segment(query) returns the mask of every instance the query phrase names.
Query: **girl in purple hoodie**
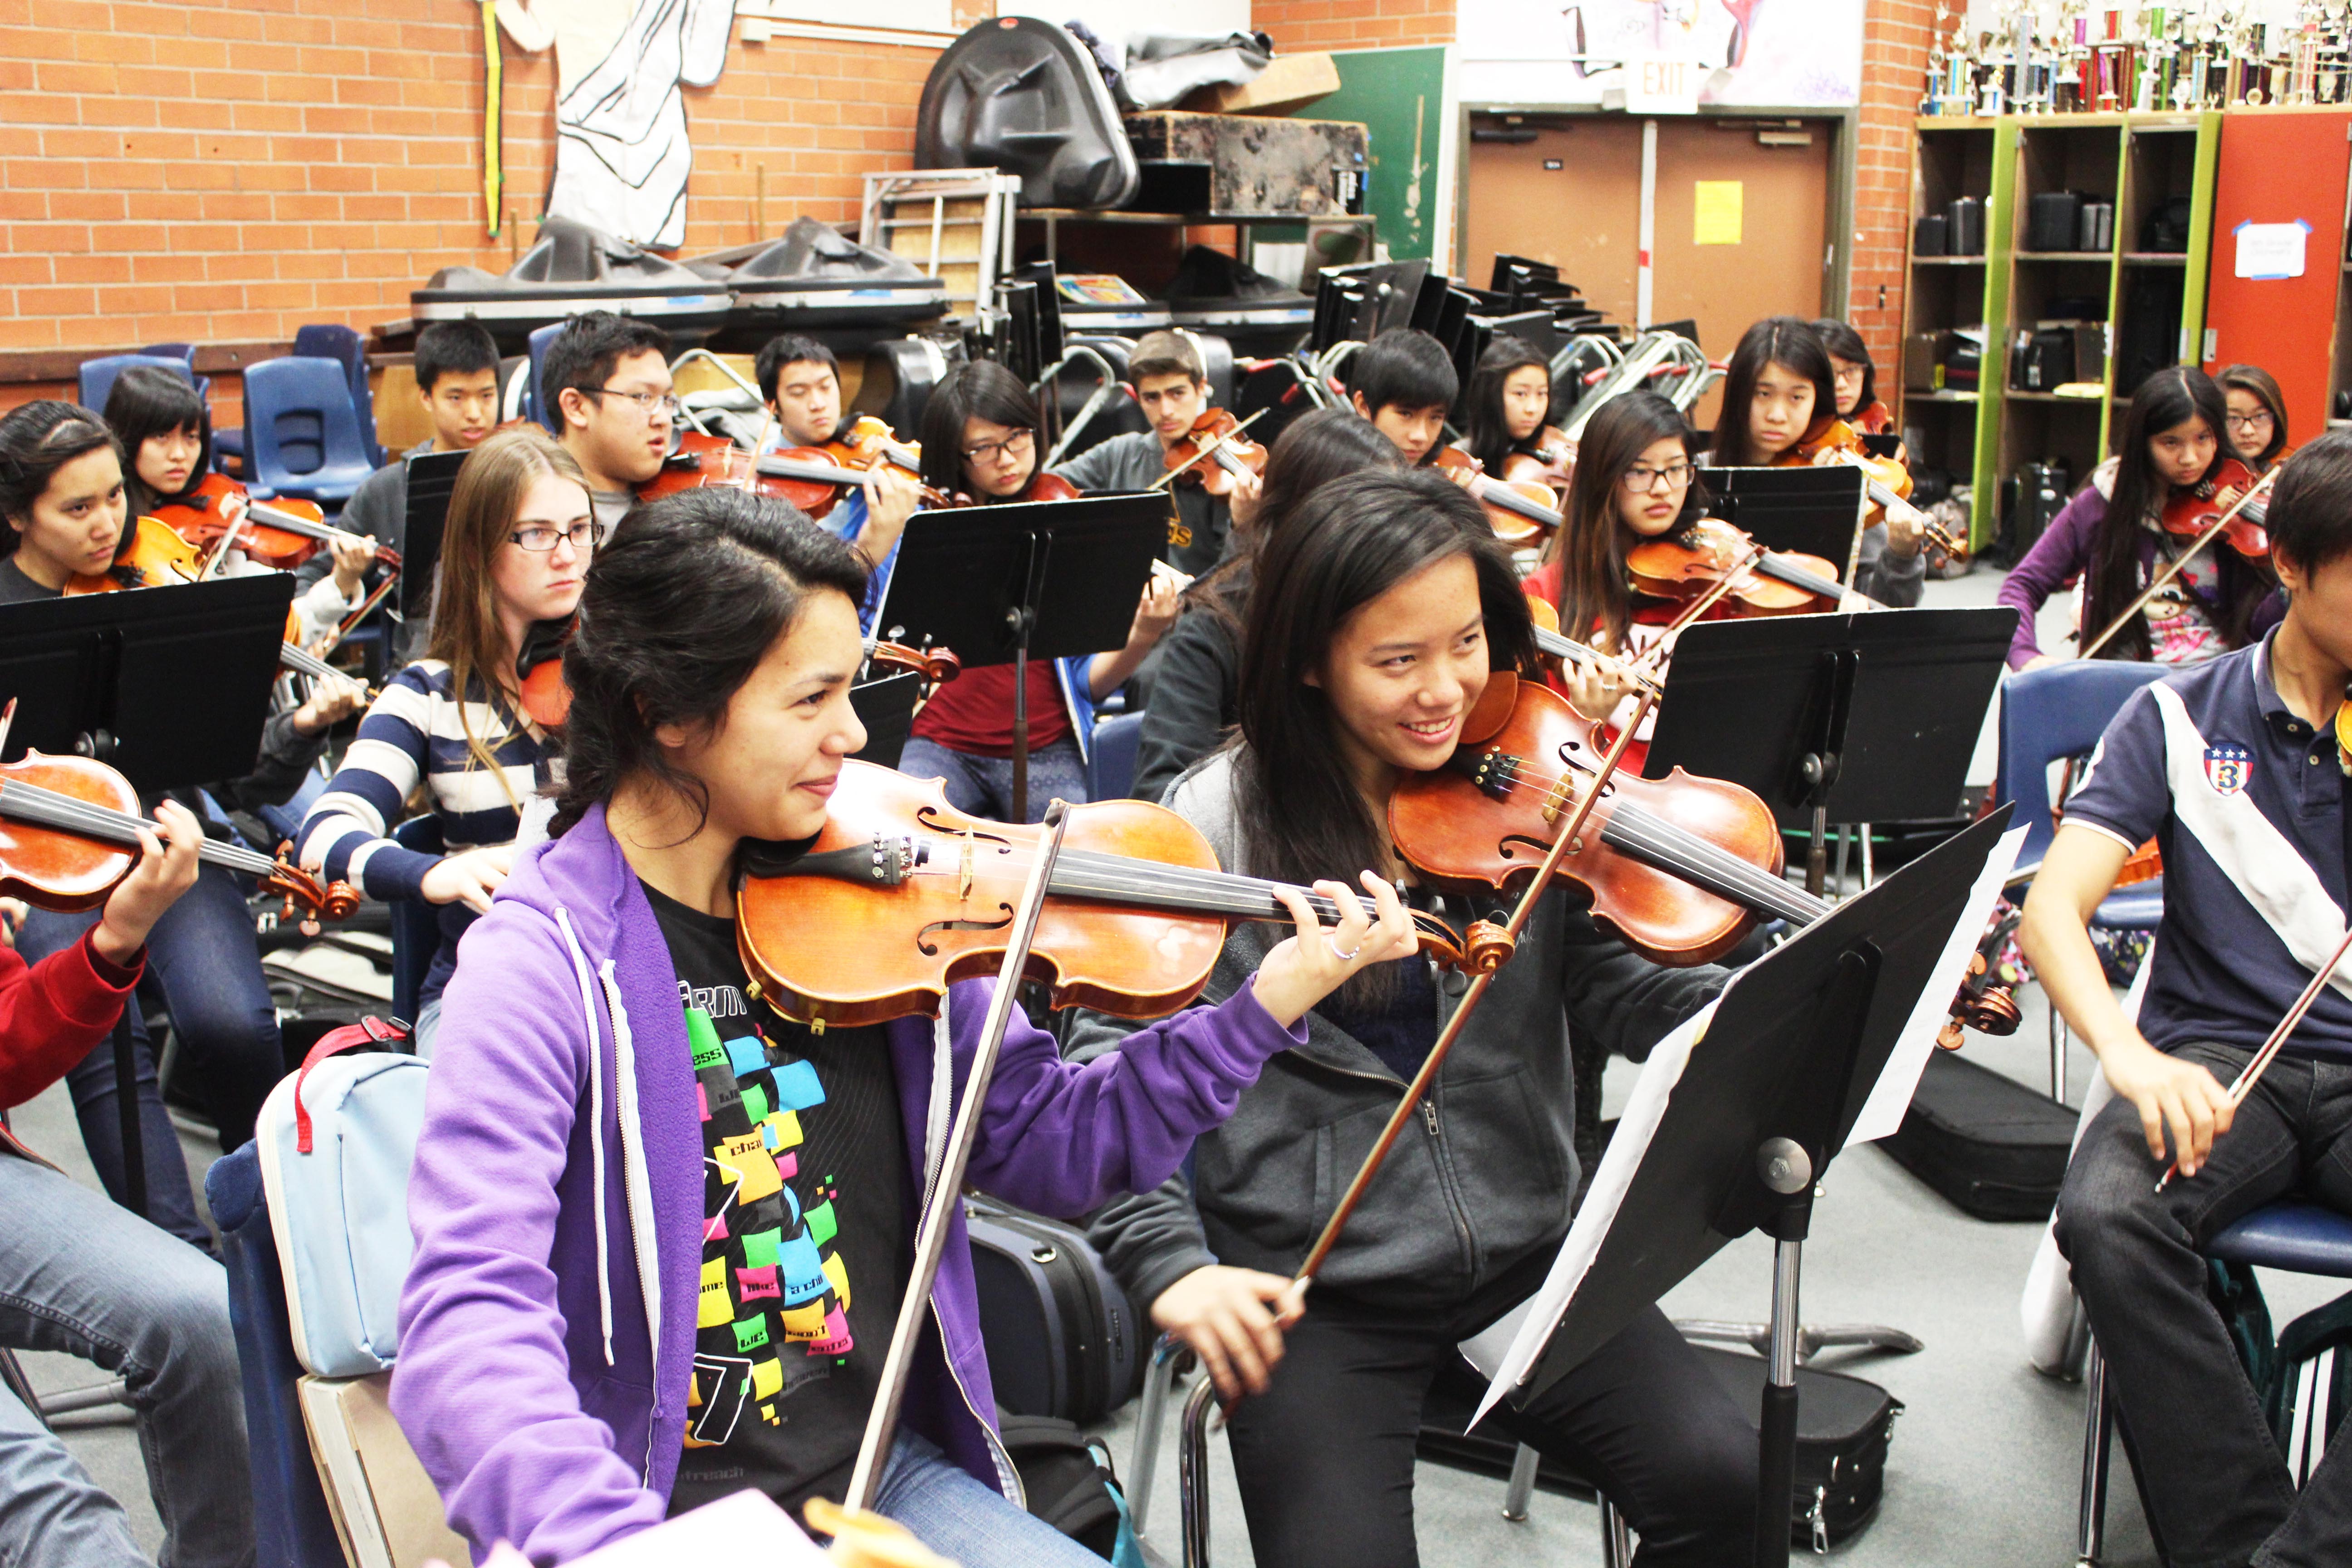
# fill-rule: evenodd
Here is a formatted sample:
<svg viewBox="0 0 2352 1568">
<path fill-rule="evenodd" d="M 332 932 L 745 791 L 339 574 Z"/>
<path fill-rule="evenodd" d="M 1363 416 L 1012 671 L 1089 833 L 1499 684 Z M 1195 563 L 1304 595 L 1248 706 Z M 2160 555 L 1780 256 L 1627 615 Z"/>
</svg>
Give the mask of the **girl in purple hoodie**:
<svg viewBox="0 0 2352 1568">
<path fill-rule="evenodd" d="M 563 668 L 573 693 L 555 837 L 527 854 L 464 942 L 446 998 L 408 1198 L 415 1250 L 402 1300 L 394 1410 L 478 1559 L 503 1539 L 542 1565 L 567 1561 L 700 1502 L 754 1486 L 796 1511 L 812 1496 L 842 1499 L 911 1268 L 912 1242 L 935 1171 L 992 989 L 989 980 L 952 984 L 938 1018 L 813 1033 L 771 1013 L 748 986 L 733 931 L 739 842 L 805 840 L 821 829 L 843 760 L 865 743 L 847 693 L 859 664 L 864 569 L 845 546 L 785 507 L 732 490 L 703 489 L 636 510 L 597 554 Z M 1334 929 L 1293 900 L 1297 934 L 1269 951 L 1249 988 L 1134 1033 L 1116 1054 L 1073 1066 L 1016 1011 L 987 1098 L 968 1181 L 1024 1206 L 1069 1215 L 1169 1177 L 1196 1136 L 1223 1121 L 1269 1056 L 1304 1041 L 1303 1015 L 1354 973 L 1413 949 L 1409 920 L 1390 886 L 1365 873 L 1366 900 L 1337 883 L 1317 884 L 1347 912 Z M 944 1555 L 970 1563 L 1080 1564 L 1097 1560 L 1021 1510 L 1019 1482 L 996 1437 L 967 1240 L 956 1219 L 877 1506 Z"/>
</svg>

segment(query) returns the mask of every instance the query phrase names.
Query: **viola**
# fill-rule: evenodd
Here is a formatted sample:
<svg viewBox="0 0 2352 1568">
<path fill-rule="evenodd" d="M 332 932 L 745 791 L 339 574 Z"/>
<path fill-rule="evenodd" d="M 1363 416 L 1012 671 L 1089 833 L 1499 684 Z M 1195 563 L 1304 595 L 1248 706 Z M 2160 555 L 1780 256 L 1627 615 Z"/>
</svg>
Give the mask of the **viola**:
<svg viewBox="0 0 2352 1568">
<path fill-rule="evenodd" d="M 236 530 L 235 545 L 250 560 L 277 570 L 289 570 L 308 560 L 324 543 L 336 541 L 373 542 L 325 523 L 323 510 L 314 503 L 289 498 L 265 503 L 250 500 L 242 484 L 219 473 L 208 473 L 194 489 L 159 505 L 153 514 L 200 550 L 209 554 L 236 524 L 240 512 L 247 521 Z"/>
<path fill-rule="evenodd" d="M 853 760 L 844 763 L 822 833 L 804 848 L 744 845 L 738 880 L 739 948 L 760 996 L 786 1016 L 815 1026 L 856 1026 L 911 1015 L 936 1016 L 949 984 L 997 973 L 1033 860 L 1049 829 L 971 818 L 948 805 L 940 784 Z M 1149 802 L 1113 800 L 1072 807 L 1025 974 L 1050 988 L 1053 1007 L 1082 1005 L 1126 1017 L 1158 1017 L 1187 1005 L 1204 985 L 1235 921 L 1289 921 L 1276 883 L 1220 871 L 1213 847 L 1183 817 Z M 1476 928 L 1465 941 L 1433 915 L 1416 914 L 1423 952 L 1452 966 L 1499 961 Z M 1339 910 L 1324 894 L 1297 889 L 1325 922 L 1336 921 Z"/>
<path fill-rule="evenodd" d="M 1837 610 L 1846 596 L 1832 563 L 1803 552 L 1758 552 L 1748 535 L 1717 519 L 1701 518 L 1686 529 L 1640 542 L 1627 552 L 1626 566 L 1636 592 L 1668 601 L 1691 601 L 1729 584 L 1718 601 L 1726 616 L 1764 616 L 1816 613 Z M 1758 555 L 1751 568 L 1741 564 L 1752 554 Z"/>
<path fill-rule="evenodd" d="M 1487 475 L 1478 459 L 1457 447 L 1441 447 L 1430 464 L 1471 492 L 1485 510 L 1497 537 L 1508 544 L 1532 543 L 1563 525 L 1563 515 L 1553 503 L 1558 500 L 1548 485 L 1528 479 L 1507 480 Z"/>
<path fill-rule="evenodd" d="M 677 433 L 676 445 L 653 477 L 636 487 L 637 499 L 649 501 L 687 489 L 714 486 L 752 489 L 752 455 L 727 438 L 682 428 Z"/>
<path fill-rule="evenodd" d="M 2251 489 L 2257 477 L 2236 458 L 2224 458 L 2196 485 L 2177 490 L 2161 513 L 2161 523 L 2167 534 L 2193 540 L 2221 517 L 2226 508 L 2216 501 L 2220 492 L 2227 489 L 2242 496 Z M 2259 499 L 2243 507 L 2222 528 L 2221 538 L 2243 558 L 2267 562 L 2270 552 L 2265 525 L 2266 507 Z"/>
<path fill-rule="evenodd" d="M 1242 435 L 1242 425 L 1229 410 L 1213 407 L 1202 413 L 1186 434 L 1164 450 L 1165 467 L 1179 483 L 1197 484 L 1211 497 L 1229 497 L 1244 475 L 1263 475 L 1267 458 L 1266 448 Z"/>
<path fill-rule="evenodd" d="M 137 794 L 121 773 L 92 759 L 30 752 L 17 763 L 0 764 L 0 816 L 12 826 L 0 841 L 0 894 L 17 897 L 46 910 L 74 912 L 98 908 L 130 871 L 139 858 L 138 829 L 150 826 L 140 814 Z M 281 846 L 275 858 L 206 837 L 197 848 L 200 861 L 254 875 L 268 889 L 283 896 L 285 918 L 344 920 L 358 907 L 359 895 L 343 881 L 327 884 L 289 859 L 290 845 Z"/>
<path fill-rule="evenodd" d="M 67 596 L 196 582 L 205 576 L 206 554 L 158 519 L 143 516 L 135 521 L 129 550 L 120 552 L 113 566 L 102 574 L 72 575 L 62 590 Z"/>
<path fill-rule="evenodd" d="M 562 672 L 562 652 L 576 626 L 576 615 L 557 619 L 535 621 L 527 627 L 516 658 L 515 672 L 518 677 L 520 706 L 530 721 L 546 731 L 561 728 L 568 715 L 572 694 Z"/>
<path fill-rule="evenodd" d="M 865 486 L 871 469 L 848 467 L 837 462 L 825 448 L 797 447 L 761 455 L 753 462 L 753 472 L 760 492 L 785 499 L 813 518 L 824 518 L 848 491 Z M 919 486 L 924 504 L 937 508 L 953 504 L 929 486 Z"/>
<path fill-rule="evenodd" d="M 899 469 L 911 477 L 919 476 L 921 469 L 921 448 L 919 443 L 901 443 L 887 424 L 873 415 L 857 415 L 845 428 L 817 449 L 827 459 L 847 468 L 865 469 L 880 464 Z"/>
</svg>

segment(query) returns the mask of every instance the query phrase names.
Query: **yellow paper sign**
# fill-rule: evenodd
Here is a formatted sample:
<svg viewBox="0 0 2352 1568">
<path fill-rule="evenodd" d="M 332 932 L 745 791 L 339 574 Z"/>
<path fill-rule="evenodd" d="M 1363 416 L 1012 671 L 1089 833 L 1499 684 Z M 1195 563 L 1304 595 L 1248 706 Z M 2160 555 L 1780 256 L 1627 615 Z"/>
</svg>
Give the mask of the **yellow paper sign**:
<svg viewBox="0 0 2352 1568">
<path fill-rule="evenodd" d="M 1742 241 L 1744 184 L 1739 181 L 1700 181 L 1695 182 L 1695 212 L 1694 246 L 1739 245 Z"/>
</svg>

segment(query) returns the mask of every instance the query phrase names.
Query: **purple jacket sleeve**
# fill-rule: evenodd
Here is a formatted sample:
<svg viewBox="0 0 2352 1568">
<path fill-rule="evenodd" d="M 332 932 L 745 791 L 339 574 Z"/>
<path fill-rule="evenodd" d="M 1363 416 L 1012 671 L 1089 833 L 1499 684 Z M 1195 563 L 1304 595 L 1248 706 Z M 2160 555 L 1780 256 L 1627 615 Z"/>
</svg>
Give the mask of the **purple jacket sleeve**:
<svg viewBox="0 0 2352 1568">
<path fill-rule="evenodd" d="M 407 1200 L 415 1248 L 401 1301 L 399 1353 L 390 1395 L 394 1414 L 443 1500 L 450 1523 L 480 1547 L 506 1539 L 534 1563 L 565 1562 L 663 1521 L 667 1505 L 617 1453 L 612 1429 L 583 1409 L 572 1379 L 551 1259 L 561 1179 L 589 1063 L 579 983 L 546 914 L 503 899 L 468 931 L 468 948 L 496 948 L 499 963 L 460 966 L 448 989 Z"/>
<path fill-rule="evenodd" d="M 991 1086 L 969 1174 L 971 1183 L 1019 1206 L 1058 1216 L 1077 1216 L 1118 1194 L 1149 1190 L 1176 1172 L 1197 1136 L 1227 1120 L 1267 1058 L 1307 1039 L 1304 1021 L 1287 1030 L 1276 1024 L 1246 985 L 1221 1005 L 1190 1008 L 1126 1036 L 1118 1048 L 1083 1064 L 1062 1061 L 1053 1037 L 1035 1028 L 1015 1009 Z M 950 1013 L 959 1091 L 977 1045 L 992 982 L 975 982 L 958 987 Z"/>
<path fill-rule="evenodd" d="M 2076 577 L 2087 566 L 2098 527 L 2105 515 L 2106 502 L 2095 484 L 2086 483 L 2061 511 L 2021 561 L 2011 569 L 1997 595 L 1998 604 L 2016 609 L 2021 622 L 2013 636 L 2008 660 L 2011 669 L 2020 668 L 2041 652 L 2035 632 L 2035 616 L 2049 596 Z"/>
</svg>

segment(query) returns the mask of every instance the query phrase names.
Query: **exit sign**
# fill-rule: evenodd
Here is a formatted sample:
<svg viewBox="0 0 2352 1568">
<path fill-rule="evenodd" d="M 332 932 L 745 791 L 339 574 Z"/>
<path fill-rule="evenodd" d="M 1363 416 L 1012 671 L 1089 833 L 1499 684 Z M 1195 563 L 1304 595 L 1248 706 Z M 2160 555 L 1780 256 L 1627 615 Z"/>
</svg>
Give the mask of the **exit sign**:
<svg viewBox="0 0 2352 1568">
<path fill-rule="evenodd" d="M 1628 58 L 1625 65 L 1625 109 L 1631 114 L 1696 114 L 1699 91 L 1706 71 L 1697 61 L 1683 58 L 1637 55 Z"/>
</svg>

